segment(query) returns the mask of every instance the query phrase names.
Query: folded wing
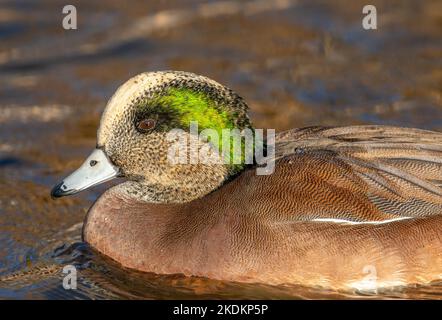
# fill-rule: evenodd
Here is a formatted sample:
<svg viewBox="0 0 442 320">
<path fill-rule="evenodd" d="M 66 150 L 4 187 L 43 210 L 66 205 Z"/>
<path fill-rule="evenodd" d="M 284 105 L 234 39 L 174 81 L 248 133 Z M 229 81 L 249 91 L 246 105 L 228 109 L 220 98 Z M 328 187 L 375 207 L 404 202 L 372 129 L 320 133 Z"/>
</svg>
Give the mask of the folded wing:
<svg viewBox="0 0 442 320">
<path fill-rule="evenodd" d="M 307 188 L 312 184 L 311 197 L 313 209 L 306 207 L 301 218 L 314 219 L 337 219 L 343 216 L 351 221 L 380 221 L 397 218 L 426 216 L 442 214 L 442 133 L 416 129 L 381 126 L 353 126 L 349 127 L 311 127 L 287 131 L 276 135 L 276 157 L 280 163 L 290 162 L 299 179 L 291 182 L 298 184 L 298 188 Z M 345 212 L 346 201 L 349 209 Z"/>
</svg>

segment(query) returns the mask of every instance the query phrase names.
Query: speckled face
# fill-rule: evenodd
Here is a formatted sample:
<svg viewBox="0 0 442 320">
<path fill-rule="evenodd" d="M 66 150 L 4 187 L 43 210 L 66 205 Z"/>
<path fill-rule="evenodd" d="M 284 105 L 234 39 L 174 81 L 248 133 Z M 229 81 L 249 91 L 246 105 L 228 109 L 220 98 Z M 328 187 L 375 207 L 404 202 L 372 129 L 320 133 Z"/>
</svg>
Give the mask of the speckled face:
<svg viewBox="0 0 442 320">
<path fill-rule="evenodd" d="M 152 188 L 175 190 L 180 189 L 191 194 L 207 193 L 220 185 L 234 171 L 232 167 L 218 164 L 184 164 L 174 165 L 166 158 L 171 144 L 167 139 L 167 133 L 172 129 L 179 128 L 189 132 L 190 121 L 198 121 L 199 131 L 209 128 L 218 131 L 227 128 L 235 128 L 242 129 L 251 127 L 247 114 L 247 105 L 237 94 L 216 82 L 205 77 L 185 72 L 166 71 L 140 74 L 129 80 L 118 89 L 109 102 L 103 114 L 98 132 L 98 145 L 121 171 L 127 179 L 148 185 Z"/>
</svg>

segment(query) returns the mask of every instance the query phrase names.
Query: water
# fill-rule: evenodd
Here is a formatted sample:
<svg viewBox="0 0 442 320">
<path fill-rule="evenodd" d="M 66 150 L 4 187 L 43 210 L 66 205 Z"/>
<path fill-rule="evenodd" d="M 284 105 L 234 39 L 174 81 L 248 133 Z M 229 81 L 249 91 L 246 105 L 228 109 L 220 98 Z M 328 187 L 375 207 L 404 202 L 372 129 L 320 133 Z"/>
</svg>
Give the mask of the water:
<svg viewBox="0 0 442 320">
<path fill-rule="evenodd" d="M 56 201 L 50 199 L 49 192 L 52 185 L 79 165 L 94 146 L 99 118 L 107 100 L 118 86 L 130 77 L 143 71 L 170 69 L 191 71 L 209 76 L 235 89 L 249 102 L 255 127 L 271 127 L 280 130 L 309 125 L 385 124 L 442 130 L 442 101 L 441 97 L 442 67 L 442 41 L 441 34 L 442 4 L 438 1 L 374 1 L 378 11 L 378 31 L 364 31 L 361 27 L 363 1 L 253 1 L 241 2 L 161 1 L 155 4 L 99 0 L 75 1 L 79 19 L 79 30 L 63 31 L 61 5 L 53 1 L 30 1 L 1 1 L 0 9 L 0 298 L 66 299 L 133 298 L 285 298 L 289 299 L 332 298 L 442 298 L 442 284 L 396 288 L 375 292 L 334 292 L 318 288 L 232 283 L 178 275 L 162 276 L 125 270 L 81 242 L 81 228 L 87 209 L 107 186 Z M 79 269 L 77 290 L 64 290 L 62 286 L 62 267 L 71 263 Z"/>
</svg>

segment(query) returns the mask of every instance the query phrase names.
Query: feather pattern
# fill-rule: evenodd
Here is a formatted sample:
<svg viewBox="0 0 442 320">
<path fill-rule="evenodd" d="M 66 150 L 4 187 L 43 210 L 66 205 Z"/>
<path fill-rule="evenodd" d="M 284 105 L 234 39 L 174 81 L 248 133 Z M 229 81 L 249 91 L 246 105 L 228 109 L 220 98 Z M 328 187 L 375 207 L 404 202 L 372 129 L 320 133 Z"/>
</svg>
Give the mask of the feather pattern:
<svg viewBox="0 0 442 320">
<path fill-rule="evenodd" d="M 314 183 L 314 194 L 329 195 L 329 201 L 338 200 L 338 194 L 346 195 L 347 199 L 356 198 L 361 210 L 354 213 L 350 210 L 346 214 L 351 221 L 363 221 L 367 219 L 379 220 L 386 219 L 435 215 L 442 213 L 442 134 L 426 130 L 381 126 L 352 126 L 348 127 L 310 127 L 292 130 L 278 134 L 276 140 L 276 157 L 279 161 L 289 158 L 298 165 L 298 170 L 293 170 L 294 174 L 315 175 L 322 179 L 321 183 Z M 320 216 L 314 218 L 340 218 L 343 214 L 337 209 L 327 211 L 319 210 Z M 297 218 L 302 219 L 312 218 L 308 211 L 302 211 L 306 214 L 297 214 Z M 361 200 L 360 194 L 365 195 Z"/>
</svg>

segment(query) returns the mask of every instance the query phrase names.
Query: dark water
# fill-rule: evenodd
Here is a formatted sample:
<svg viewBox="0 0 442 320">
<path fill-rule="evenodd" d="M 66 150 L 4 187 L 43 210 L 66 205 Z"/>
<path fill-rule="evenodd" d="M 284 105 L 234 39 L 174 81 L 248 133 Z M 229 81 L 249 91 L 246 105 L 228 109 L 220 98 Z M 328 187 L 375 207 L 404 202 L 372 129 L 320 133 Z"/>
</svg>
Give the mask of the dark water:
<svg viewBox="0 0 442 320">
<path fill-rule="evenodd" d="M 58 1 L 0 1 L 0 298 L 69 299 L 110 298 L 421 298 L 442 298 L 442 284 L 420 287 L 396 288 L 375 292 L 334 292 L 316 288 L 230 283 L 199 278 L 145 274 L 122 269 L 81 242 L 81 226 L 87 209 L 103 190 L 99 188 L 70 198 L 54 201 L 49 198 L 50 186 L 77 167 L 93 147 L 99 118 L 107 100 L 118 86 L 132 76 L 143 71 L 169 69 L 190 71 L 206 75 L 235 89 L 250 103 L 252 119 L 257 127 L 270 127 L 279 130 L 309 125 L 385 124 L 442 130 L 442 3 L 438 1 L 370 1 L 378 10 L 378 31 L 365 31 L 361 27 L 363 1 L 243 1 L 239 2 L 163 1 L 152 3 L 89 0 L 72 2 L 78 9 L 78 30 L 65 31 L 62 27 L 62 3 Z M 68 263 L 79 269 L 77 290 L 66 290 L 62 288 L 63 268 Z"/>
</svg>

